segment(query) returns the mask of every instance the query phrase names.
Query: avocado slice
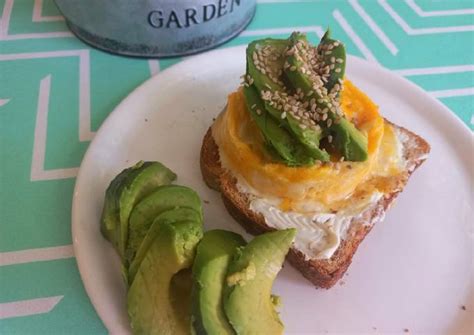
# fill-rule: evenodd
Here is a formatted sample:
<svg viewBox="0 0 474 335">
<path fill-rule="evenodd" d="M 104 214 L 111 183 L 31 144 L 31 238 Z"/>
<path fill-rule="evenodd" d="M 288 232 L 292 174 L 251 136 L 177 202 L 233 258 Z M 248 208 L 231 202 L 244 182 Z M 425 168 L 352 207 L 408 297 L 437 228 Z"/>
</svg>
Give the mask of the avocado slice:
<svg viewBox="0 0 474 335">
<path fill-rule="evenodd" d="M 223 301 L 226 316 L 237 334 L 283 334 L 284 327 L 275 309 L 274 302 L 278 300 L 271 296 L 273 282 L 282 265 L 296 234 L 296 229 L 286 229 L 267 233 L 257 236 L 244 247 L 238 249 L 228 268 L 224 290 Z"/>
<path fill-rule="evenodd" d="M 337 83 L 338 84 L 344 78 L 346 62 L 346 53 L 344 44 L 336 40 L 330 38 L 331 33 L 329 28 L 327 30 L 321 39 L 319 45 L 320 43 L 321 48 L 332 45 L 333 47 L 330 54 L 321 54 L 322 59 L 324 60 L 325 64 L 331 64 L 331 58 L 335 57 L 333 58 L 340 61 L 335 63 L 335 68 L 340 69 L 337 71 L 330 71 L 327 81 L 324 85 L 328 91 L 331 91 Z M 340 90 L 337 90 L 338 95 Z"/>
<path fill-rule="evenodd" d="M 192 296 L 192 326 L 197 335 L 232 335 L 234 332 L 225 315 L 222 303 L 222 292 L 229 263 L 237 247 L 247 244 L 241 235 L 229 231 L 221 230 L 212 230 L 205 233 L 197 248 L 195 260 L 192 270 L 193 277 Z"/>
<path fill-rule="evenodd" d="M 130 215 L 129 222 L 129 236 L 125 254 L 125 265 L 130 264 L 133 259 L 156 216 L 167 210 L 178 207 L 187 207 L 193 209 L 198 212 L 202 223 L 202 213 L 201 200 L 195 191 L 185 186 L 171 185 L 165 185 L 157 188 L 149 195 L 136 204 Z"/>
<path fill-rule="evenodd" d="M 202 219 L 200 213 L 194 209 L 186 207 L 177 207 L 165 211 L 158 215 L 157 215 L 136 252 L 135 256 L 131 261 L 128 271 L 128 282 L 132 283 L 138 269 L 148 250 L 155 239 L 156 234 L 160 231 L 160 224 L 171 223 L 190 222 L 195 222 L 199 225 L 202 225 Z"/>
<path fill-rule="evenodd" d="M 289 65 L 285 70 L 285 74 L 293 86 L 301 89 L 303 93 L 303 97 L 308 101 L 314 100 L 318 108 L 322 110 L 327 110 L 327 118 L 331 120 L 331 124 L 326 123 L 326 119 L 320 120 L 319 125 L 325 130 L 328 135 L 331 134 L 335 139 L 335 147 L 346 160 L 353 161 L 365 161 L 368 157 L 367 148 L 368 144 L 367 139 L 353 124 L 342 116 L 337 114 L 335 109 L 327 94 L 333 92 L 336 99 L 340 90 L 333 90 L 343 77 L 345 69 L 345 49 L 343 44 L 337 41 L 330 39 L 330 31 L 328 30 L 322 38 L 320 45 L 323 48 L 328 45 L 334 48 L 329 51 L 320 52 L 320 56 L 327 65 L 333 63 L 334 69 L 330 71 L 326 82 L 319 92 L 314 87 L 314 82 L 305 69 L 309 67 L 305 66 L 304 56 L 301 50 L 298 46 L 301 45 L 308 49 L 308 42 L 304 34 L 294 33 L 290 36 L 290 46 L 295 53 L 288 54 L 286 60 Z M 331 58 L 339 61 L 330 62 Z"/>
<path fill-rule="evenodd" d="M 176 223 L 164 223 L 159 225 L 159 229 L 138 270 L 128 292 L 128 312 L 134 334 L 190 334 L 190 308 L 180 308 L 180 303 L 173 294 L 179 286 L 180 280 L 172 280 L 182 270 L 190 267 L 194 259 L 196 247 L 202 234 L 201 224 L 191 221 Z M 181 302 L 190 300 L 181 298 Z"/>
<path fill-rule="evenodd" d="M 265 91 L 278 92 L 285 92 L 285 86 L 282 80 L 281 76 L 285 59 L 284 55 L 289 43 L 288 40 L 267 38 L 255 41 L 249 44 L 246 51 L 247 63 L 247 73 L 252 79 L 257 93 Z M 286 113 L 282 108 L 278 108 L 268 100 L 262 100 L 266 111 L 282 126 L 291 132 L 301 144 L 305 146 L 309 155 L 316 160 L 325 161 L 329 161 L 329 154 L 324 150 L 319 148 L 319 142 L 322 133 L 320 129 L 314 129 L 307 127 L 302 128 L 299 121 L 290 113 Z M 267 68 L 271 70 L 271 73 L 263 72 L 257 68 L 256 64 L 259 60 L 253 57 L 257 50 L 271 48 L 274 59 L 267 57 Z M 260 94 L 258 95 L 261 100 Z"/>
<path fill-rule="evenodd" d="M 103 234 L 116 248 L 123 259 L 128 232 L 128 219 L 134 205 L 144 197 L 150 193 L 158 186 L 168 184 L 176 179 L 176 174 L 159 162 L 145 162 L 141 161 L 133 166 L 124 170 L 114 178 L 107 189 L 104 204 L 101 221 L 101 230 Z"/>
<path fill-rule="evenodd" d="M 247 108 L 252 118 L 260 129 L 267 142 L 284 162 L 291 166 L 310 165 L 314 163 L 314 159 L 309 154 L 308 150 L 303 146 L 284 128 L 279 125 L 278 122 L 267 113 L 263 104 L 259 97 L 254 85 L 250 85 L 249 87 L 244 87 L 243 92 L 245 97 Z"/>
</svg>

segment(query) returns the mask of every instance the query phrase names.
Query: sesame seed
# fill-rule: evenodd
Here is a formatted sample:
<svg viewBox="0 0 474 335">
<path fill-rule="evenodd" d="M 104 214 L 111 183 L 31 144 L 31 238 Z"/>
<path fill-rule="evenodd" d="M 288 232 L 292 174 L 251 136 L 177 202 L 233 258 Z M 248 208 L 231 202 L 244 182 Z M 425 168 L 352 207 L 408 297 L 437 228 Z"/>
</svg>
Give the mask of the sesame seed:
<svg viewBox="0 0 474 335">
<path fill-rule="evenodd" d="M 256 110 L 257 115 L 261 115 L 262 113 L 263 112 L 259 109 Z"/>
<path fill-rule="evenodd" d="M 332 123 L 332 119 L 328 119 L 327 122 L 327 126 L 328 128 L 331 127 Z"/>
<path fill-rule="evenodd" d="M 287 115 L 286 112 L 283 112 L 281 115 L 281 119 L 285 119 Z"/>
<path fill-rule="evenodd" d="M 299 125 L 301 129 L 305 129 L 308 127 L 304 124 L 301 124 Z"/>
<path fill-rule="evenodd" d="M 331 143 L 332 143 L 333 138 L 332 135 L 329 135 L 328 138 L 328 142 Z"/>
<path fill-rule="evenodd" d="M 337 73 L 340 73 L 341 72 L 341 68 L 339 68 L 335 69 L 336 74 Z"/>
<path fill-rule="evenodd" d="M 290 71 L 295 71 L 296 70 L 296 66 L 291 66 L 290 69 Z"/>
<path fill-rule="evenodd" d="M 254 109 L 256 106 L 256 104 L 253 104 L 251 107 L 251 109 Z"/>
<path fill-rule="evenodd" d="M 337 63 L 342 64 L 343 63 L 343 59 L 341 58 L 337 58 L 336 61 Z"/>
</svg>

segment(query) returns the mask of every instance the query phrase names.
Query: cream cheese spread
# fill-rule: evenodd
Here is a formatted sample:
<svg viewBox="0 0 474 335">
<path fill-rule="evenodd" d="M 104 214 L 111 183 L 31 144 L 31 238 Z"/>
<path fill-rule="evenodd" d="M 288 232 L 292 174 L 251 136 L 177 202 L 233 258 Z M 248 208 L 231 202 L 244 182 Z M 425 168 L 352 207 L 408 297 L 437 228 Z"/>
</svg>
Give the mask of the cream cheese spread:
<svg viewBox="0 0 474 335">
<path fill-rule="evenodd" d="M 342 240 L 346 238 L 351 222 L 353 219 L 363 215 L 365 211 L 370 210 L 384 194 L 376 192 L 367 201 L 355 205 L 345 210 L 334 213 L 323 213 L 305 214 L 294 212 L 284 212 L 277 207 L 271 204 L 264 198 L 255 197 L 250 203 L 250 209 L 263 215 L 267 224 L 272 227 L 277 229 L 296 228 L 297 232 L 295 240 L 295 248 L 301 251 L 307 259 L 330 259 L 340 245 Z"/>
</svg>

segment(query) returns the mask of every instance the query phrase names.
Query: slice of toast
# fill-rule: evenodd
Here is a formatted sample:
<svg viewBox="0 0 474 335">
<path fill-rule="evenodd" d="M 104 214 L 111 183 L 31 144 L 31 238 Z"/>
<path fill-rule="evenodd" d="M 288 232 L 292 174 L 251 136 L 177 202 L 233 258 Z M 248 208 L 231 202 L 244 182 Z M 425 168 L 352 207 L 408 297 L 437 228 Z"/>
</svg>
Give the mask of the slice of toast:
<svg viewBox="0 0 474 335">
<path fill-rule="evenodd" d="M 419 136 L 401 127 L 392 124 L 403 147 L 403 154 L 406 161 L 406 169 L 390 193 L 385 193 L 372 209 L 364 212 L 361 216 L 354 218 L 351 222 L 347 236 L 330 259 L 306 259 L 303 253 L 294 247 L 290 251 L 286 259 L 317 287 L 330 288 L 341 278 L 348 268 L 359 245 L 376 222 L 382 221 L 386 212 L 407 183 L 409 177 L 413 172 L 426 158 L 430 150 L 429 144 Z M 223 201 L 229 213 L 251 234 L 260 234 L 275 229 L 267 225 L 263 215 L 250 210 L 250 201 L 246 194 L 239 191 L 236 179 L 231 172 L 221 166 L 218 147 L 212 135 L 210 127 L 203 139 L 200 157 L 201 170 L 204 180 L 209 187 L 221 192 Z"/>
</svg>

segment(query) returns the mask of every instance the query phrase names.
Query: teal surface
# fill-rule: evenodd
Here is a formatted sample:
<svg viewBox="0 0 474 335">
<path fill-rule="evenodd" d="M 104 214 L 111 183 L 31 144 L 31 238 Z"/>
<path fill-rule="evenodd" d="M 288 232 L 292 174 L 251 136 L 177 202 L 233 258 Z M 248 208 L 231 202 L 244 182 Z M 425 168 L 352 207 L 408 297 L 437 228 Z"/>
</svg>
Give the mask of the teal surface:
<svg viewBox="0 0 474 335">
<path fill-rule="evenodd" d="M 164 69 L 182 59 L 154 60 L 123 58 L 92 49 L 71 35 L 52 0 L 0 0 L 2 19 L 0 26 L 0 334 L 105 334 L 106 330 L 92 307 L 82 285 L 71 248 L 70 216 L 72 195 L 77 169 L 94 133 L 112 110 L 129 92 L 159 69 Z M 371 1 L 275 1 L 259 1 L 256 17 L 243 34 L 220 48 L 243 44 L 261 36 L 286 36 L 293 30 L 307 30 L 311 39 L 316 42 L 318 32 L 330 26 L 335 37 L 345 42 L 349 53 L 371 60 L 400 73 L 439 99 L 469 128 L 473 130 L 474 82 L 474 5 L 472 1 L 375 0 Z"/>
</svg>

